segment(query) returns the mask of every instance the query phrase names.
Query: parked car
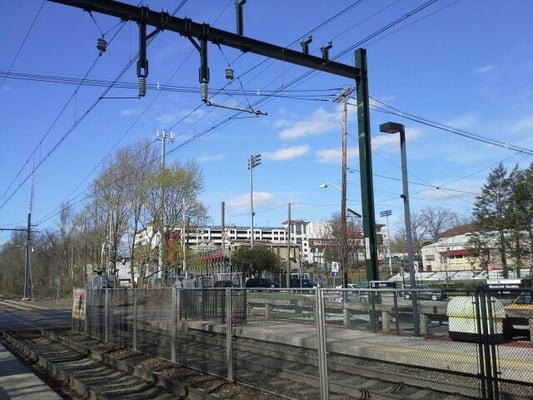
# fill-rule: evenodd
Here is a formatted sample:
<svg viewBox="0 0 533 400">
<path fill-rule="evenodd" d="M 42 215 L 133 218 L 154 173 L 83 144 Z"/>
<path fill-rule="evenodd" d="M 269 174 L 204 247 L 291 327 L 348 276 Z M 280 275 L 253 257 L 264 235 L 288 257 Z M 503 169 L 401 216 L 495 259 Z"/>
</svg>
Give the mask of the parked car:
<svg viewBox="0 0 533 400">
<path fill-rule="evenodd" d="M 216 282 L 215 282 L 213 286 L 215 288 L 238 287 L 240 286 L 236 284 L 233 281 L 229 280 L 220 280 Z"/>
<path fill-rule="evenodd" d="M 246 281 L 245 286 L 247 288 L 278 288 L 281 286 L 277 282 L 271 279 L 263 278 L 251 278 Z"/>
<path fill-rule="evenodd" d="M 426 300 L 439 301 L 447 299 L 447 294 L 439 289 L 434 289 L 430 287 L 432 286 L 426 285 L 418 285 L 414 288 L 418 290 L 417 295 L 418 299 Z M 404 292 L 404 299 L 411 299 L 411 292 Z M 411 287 L 407 286 L 404 288 L 408 289 Z"/>
<path fill-rule="evenodd" d="M 348 289 L 361 289 L 359 285 L 354 283 L 349 283 L 346 285 Z M 344 287 L 341 285 L 336 286 L 337 289 L 341 289 Z"/>
<path fill-rule="evenodd" d="M 306 288 L 312 288 L 316 287 L 316 284 L 311 280 L 307 278 L 302 278 L 301 282 L 299 278 L 291 278 L 289 282 L 290 287 L 293 288 L 301 288 L 299 287 Z"/>
</svg>

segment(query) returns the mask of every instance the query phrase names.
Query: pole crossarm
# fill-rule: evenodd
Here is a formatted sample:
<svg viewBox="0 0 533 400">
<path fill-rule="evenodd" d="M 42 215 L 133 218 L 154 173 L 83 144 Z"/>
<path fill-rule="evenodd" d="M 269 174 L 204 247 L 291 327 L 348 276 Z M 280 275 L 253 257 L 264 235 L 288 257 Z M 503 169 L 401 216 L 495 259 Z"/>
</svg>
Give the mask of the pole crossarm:
<svg viewBox="0 0 533 400">
<path fill-rule="evenodd" d="M 215 44 L 219 44 L 275 59 L 353 79 L 358 79 L 360 70 L 356 67 L 331 61 L 322 58 L 243 36 L 230 32 L 214 28 L 207 24 L 198 23 L 186 18 L 174 17 L 167 13 L 150 10 L 146 7 L 141 7 L 110 0 L 48 0 L 58 3 L 82 9 L 86 11 L 96 12 L 116 17 L 128 21 L 132 21 L 152 26 L 159 30 L 169 30 L 186 37 L 194 37 L 200 39 L 205 39 Z"/>
</svg>

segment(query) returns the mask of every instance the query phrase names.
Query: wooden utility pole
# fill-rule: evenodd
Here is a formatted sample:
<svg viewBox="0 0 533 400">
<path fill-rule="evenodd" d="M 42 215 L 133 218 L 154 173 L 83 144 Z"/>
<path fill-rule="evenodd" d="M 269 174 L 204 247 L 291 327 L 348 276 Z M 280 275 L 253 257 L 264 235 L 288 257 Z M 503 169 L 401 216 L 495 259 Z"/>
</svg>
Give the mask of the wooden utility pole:
<svg viewBox="0 0 533 400">
<path fill-rule="evenodd" d="M 290 286 L 290 276 L 291 262 L 290 258 L 291 248 L 291 224 L 292 226 L 291 219 L 291 204 L 289 201 L 288 206 L 288 210 L 287 231 L 287 258 L 286 283 L 286 287 L 289 288 Z"/>
<path fill-rule="evenodd" d="M 341 256 L 340 258 L 342 287 L 347 287 L 348 281 L 348 248 L 347 225 L 347 155 L 347 105 L 348 99 L 354 88 L 348 88 L 343 90 L 337 99 L 338 101 L 342 101 L 343 106 L 342 113 L 342 133 L 341 156 L 342 161 L 341 166 L 341 213 L 340 217 L 341 227 Z"/>
<path fill-rule="evenodd" d="M 187 231 L 187 219 L 185 211 L 186 204 L 185 197 L 183 197 L 182 202 L 182 254 L 183 252 L 182 267 L 184 273 L 185 273 L 187 266 L 186 251 L 186 247 L 187 241 L 186 243 Z"/>
<path fill-rule="evenodd" d="M 225 249 L 225 203 L 223 200 L 221 203 L 221 244 L 222 252 L 224 255 Z"/>
</svg>

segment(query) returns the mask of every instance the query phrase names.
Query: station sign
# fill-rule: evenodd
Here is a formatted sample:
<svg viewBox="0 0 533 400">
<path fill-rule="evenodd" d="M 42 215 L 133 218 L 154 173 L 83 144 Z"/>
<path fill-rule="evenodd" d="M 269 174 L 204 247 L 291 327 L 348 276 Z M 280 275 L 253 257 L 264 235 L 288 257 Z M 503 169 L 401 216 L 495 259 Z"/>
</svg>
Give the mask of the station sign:
<svg viewBox="0 0 533 400">
<path fill-rule="evenodd" d="M 370 281 L 369 283 L 369 287 L 372 289 L 392 289 L 396 288 L 396 283 L 393 281 Z"/>
</svg>

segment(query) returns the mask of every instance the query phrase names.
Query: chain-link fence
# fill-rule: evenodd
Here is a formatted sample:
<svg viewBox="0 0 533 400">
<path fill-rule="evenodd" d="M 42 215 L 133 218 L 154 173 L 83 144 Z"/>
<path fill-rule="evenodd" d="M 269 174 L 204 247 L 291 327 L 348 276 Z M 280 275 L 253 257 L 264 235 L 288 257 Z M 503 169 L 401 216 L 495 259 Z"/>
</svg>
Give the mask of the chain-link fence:
<svg viewBox="0 0 533 400">
<path fill-rule="evenodd" d="M 73 328 L 93 337 L 164 358 L 210 373 L 297 399 L 332 398 L 396 398 L 459 399 L 520 400 L 533 399 L 533 294 L 531 289 L 491 289 L 481 287 L 475 290 L 438 290 L 427 288 L 395 290 L 321 289 L 251 289 L 245 288 L 179 289 L 175 288 L 82 290 L 74 295 Z"/>
<path fill-rule="evenodd" d="M 255 289 L 234 289 L 232 293 L 233 353 L 233 377 L 238 381 L 253 385 L 262 389 L 299 399 L 320 398 L 320 382 L 317 346 L 317 311 L 316 294 L 314 290 Z M 245 319 L 240 311 L 240 307 L 246 307 Z"/>
<path fill-rule="evenodd" d="M 176 351 L 175 360 L 188 366 L 216 375 L 226 377 L 228 372 L 226 333 L 226 311 L 227 291 L 223 288 L 213 288 L 209 289 L 180 289 L 176 291 L 178 312 L 177 311 L 176 324 L 177 330 L 175 334 Z"/>
<path fill-rule="evenodd" d="M 509 288 L 501 287 L 484 290 L 479 294 L 480 312 L 480 329 L 487 334 L 481 335 L 480 360 L 485 364 L 481 370 L 484 383 L 484 388 L 487 398 L 506 399 L 533 399 L 533 288 Z"/>
</svg>

